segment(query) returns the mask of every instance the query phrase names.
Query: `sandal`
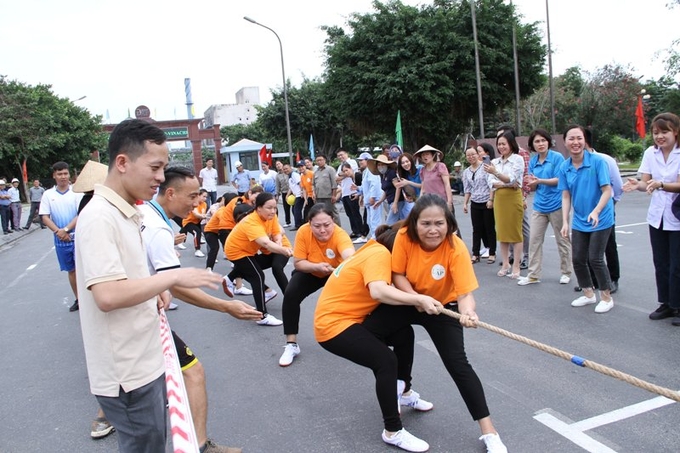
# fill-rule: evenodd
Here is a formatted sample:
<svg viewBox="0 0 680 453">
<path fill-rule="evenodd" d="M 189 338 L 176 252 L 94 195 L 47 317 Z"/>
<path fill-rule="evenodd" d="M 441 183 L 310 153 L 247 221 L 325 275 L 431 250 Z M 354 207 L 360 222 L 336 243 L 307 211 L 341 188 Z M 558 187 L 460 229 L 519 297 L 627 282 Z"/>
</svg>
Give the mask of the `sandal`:
<svg viewBox="0 0 680 453">
<path fill-rule="evenodd" d="M 480 257 L 478 256 L 474 256 L 474 254 L 471 258 L 471 263 L 474 264 L 479 262 L 480 261 Z"/>
<path fill-rule="evenodd" d="M 502 269 L 498 271 L 497 275 L 500 277 L 502 277 L 507 276 L 510 272 L 511 271 L 510 268 L 502 268 Z"/>
<path fill-rule="evenodd" d="M 490 255 L 487 260 L 487 264 L 491 264 L 495 263 L 496 259 L 496 256 L 494 255 Z"/>
<path fill-rule="evenodd" d="M 518 279 L 520 276 L 520 272 L 516 272 L 518 273 L 508 273 L 506 276 L 511 279 Z"/>
</svg>

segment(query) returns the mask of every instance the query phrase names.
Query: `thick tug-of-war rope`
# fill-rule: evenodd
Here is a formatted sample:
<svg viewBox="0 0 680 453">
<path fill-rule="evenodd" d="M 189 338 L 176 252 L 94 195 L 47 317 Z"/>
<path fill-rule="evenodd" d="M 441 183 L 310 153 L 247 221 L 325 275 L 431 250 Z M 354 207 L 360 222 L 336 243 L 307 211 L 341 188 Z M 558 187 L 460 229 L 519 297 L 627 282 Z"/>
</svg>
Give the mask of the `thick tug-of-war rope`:
<svg viewBox="0 0 680 453">
<path fill-rule="evenodd" d="M 670 389 L 653 384 L 617 370 L 583 358 L 528 338 L 477 320 L 477 326 L 525 344 L 558 357 L 568 360 L 577 365 L 582 367 L 586 367 L 608 376 L 613 377 L 648 391 L 665 397 L 680 403 L 680 392 L 674 391 Z M 443 309 L 441 313 L 454 318 L 460 320 L 461 314 L 448 309 Z"/>
<path fill-rule="evenodd" d="M 167 318 L 164 310 L 160 310 L 160 332 L 166 369 L 166 381 L 168 405 L 173 449 L 173 453 L 199 453 L 195 430 L 190 410 L 188 398 L 174 342 Z"/>
</svg>

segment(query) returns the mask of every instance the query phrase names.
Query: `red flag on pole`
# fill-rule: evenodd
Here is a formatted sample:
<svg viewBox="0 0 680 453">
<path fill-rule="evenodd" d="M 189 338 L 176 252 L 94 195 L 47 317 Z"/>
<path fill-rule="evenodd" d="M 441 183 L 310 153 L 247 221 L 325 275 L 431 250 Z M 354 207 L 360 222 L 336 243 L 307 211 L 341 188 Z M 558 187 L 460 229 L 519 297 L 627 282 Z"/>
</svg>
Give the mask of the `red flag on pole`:
<svg viewBox="0 0 680 453">
<path fill-rule="evenodd" d="M 642 98 L 641 96 L 638 96 L 638 102 L 635 115 L 636 117 L 636 131 L 641 139 L 645 138 L 646 134 L 644 112 Z"/>
<path fill-rule="evenodd" d="M 259 152 L 259 157 L 261 162 L 267 162 L 267 150 L 266 145 L 263 145 L 263 146 Z"/>
<path fill-rule="evenodd" d="M 296 158 L 296 163 L 300 161 L 301 160 L 300 153 L 301 152 L 297 151 Z"/>
</svg>

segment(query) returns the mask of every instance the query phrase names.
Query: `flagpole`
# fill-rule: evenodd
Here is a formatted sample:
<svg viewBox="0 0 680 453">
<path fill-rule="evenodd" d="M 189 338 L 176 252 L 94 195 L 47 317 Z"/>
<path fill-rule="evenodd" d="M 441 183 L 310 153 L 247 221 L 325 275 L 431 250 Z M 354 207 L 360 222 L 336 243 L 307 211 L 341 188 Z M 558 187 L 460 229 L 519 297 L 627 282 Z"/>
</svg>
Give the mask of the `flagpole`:
<svg viewBox="0 0 680 453">
<path fill-rule="evenodd" d="M 477 91 L 478 103 L 478 109 L 480 133 L 480 139 L 485 137 L 484 127 L 483 110 L 482 89 L 481 85 L 480 68 L 478 46 L 478 42 L 476 22 L 476 16 L 474 0 L 470 0 L 471 11 L 473 32 L 473 36 L 475 56 L 475 67 Z"/>
</svg>

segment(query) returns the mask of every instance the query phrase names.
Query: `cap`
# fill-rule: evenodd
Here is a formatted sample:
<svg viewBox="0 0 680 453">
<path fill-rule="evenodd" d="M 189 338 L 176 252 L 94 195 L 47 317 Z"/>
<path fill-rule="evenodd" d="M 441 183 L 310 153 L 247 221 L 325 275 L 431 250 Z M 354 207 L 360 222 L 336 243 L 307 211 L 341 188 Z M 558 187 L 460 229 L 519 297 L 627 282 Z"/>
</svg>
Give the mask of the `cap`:
<svg viewBox="0 0 680 453">
<path fill-rule="evenodd" d="M 11 182 L 13 183 L 16 182 L 20 182 L 17 178 L 13 178 Z"/>
<path fill-rule="evenodd" d="M 235 163 L 235 167 L 240 167 L 244 165 L 240 162 L 240 161 L 236 161 Z"/>
<path fill-rule="evenodd" d="M 360 160 L 367 160 L 372 159 L 372 155 L 371 154 L 367 152 L 362 152 L 358 158 Z"/>
<path fill-rule="evenodd" d="M 0 179 L 0 185 L 6 185 L 6 184 L 5 180 Z"/>
<path fill-rule="evenodd" d="M 455 167 L 460 166 L 461 166 L 461 163 L 459 161 L 455 161 L 453 166 Z"/>
<path fill-rule="evenodd" d="M 302 161 L 298 161 L 296 165 L 297 167 L 304 166 L 306 165 L 304 161 L 300 160 Z"/>
</svg>

